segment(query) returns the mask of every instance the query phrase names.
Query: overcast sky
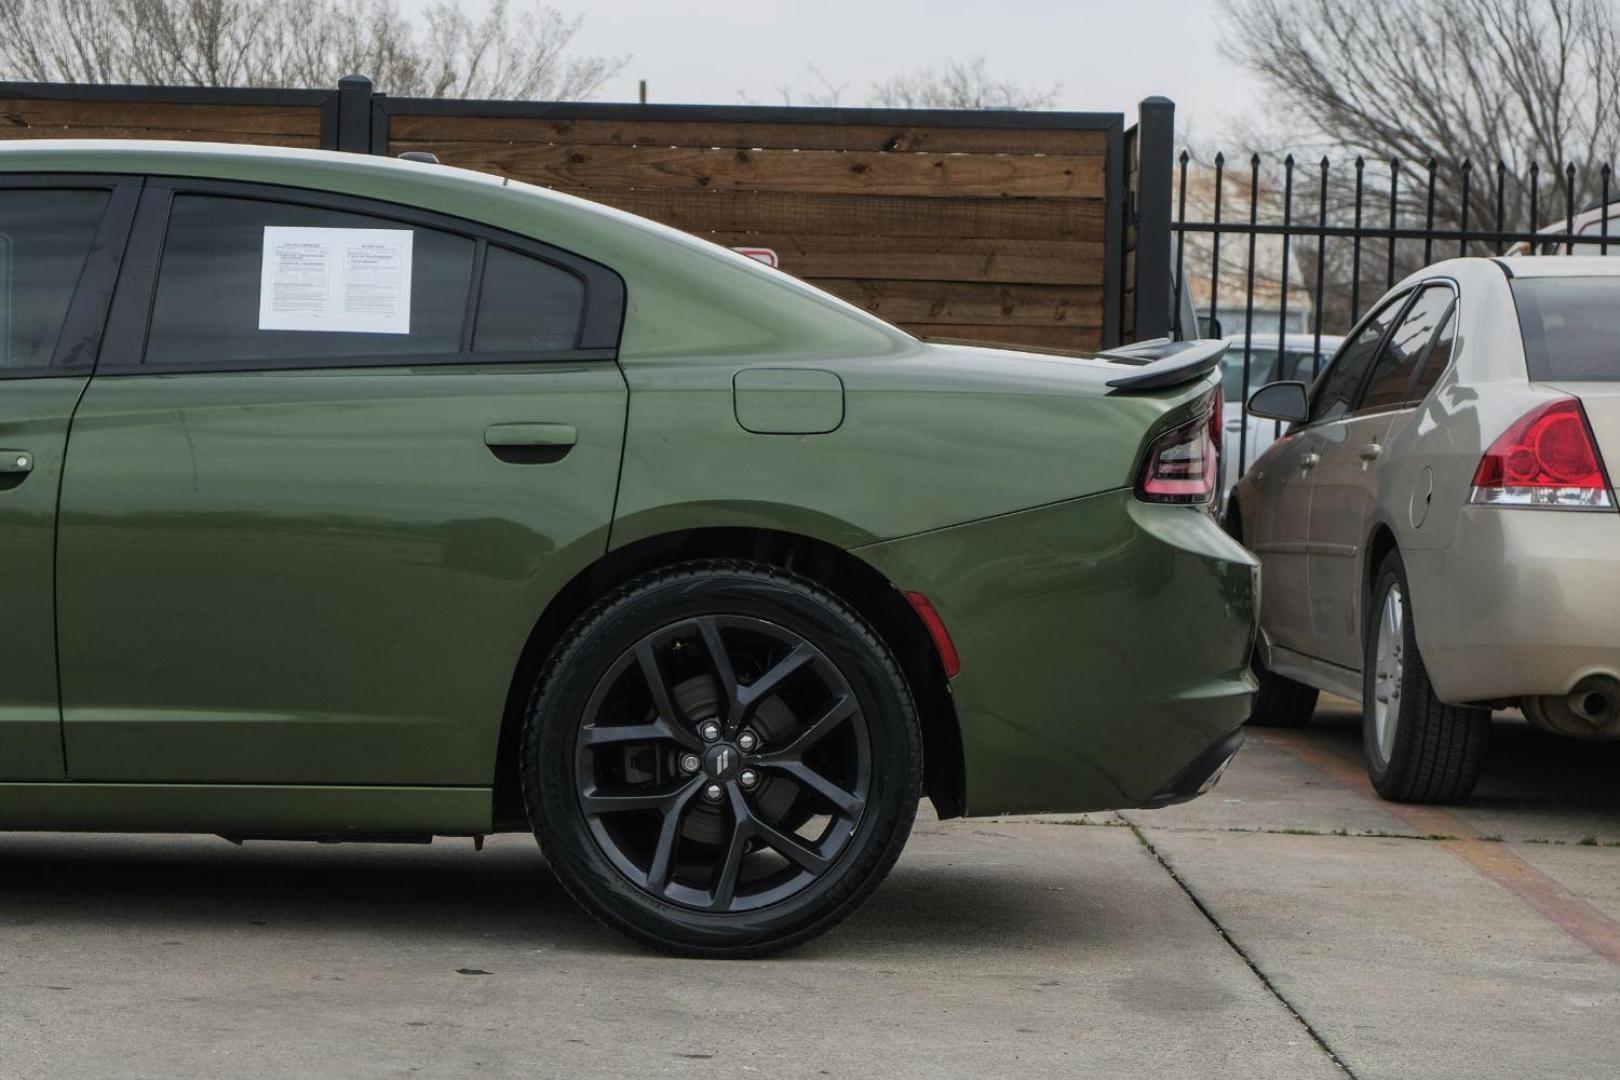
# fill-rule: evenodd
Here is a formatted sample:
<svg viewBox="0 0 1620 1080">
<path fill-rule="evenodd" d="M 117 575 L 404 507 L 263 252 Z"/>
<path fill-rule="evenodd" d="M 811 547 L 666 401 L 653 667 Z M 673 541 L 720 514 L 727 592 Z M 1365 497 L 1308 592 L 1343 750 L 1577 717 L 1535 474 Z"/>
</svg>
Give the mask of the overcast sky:
<svg viewBox="0 0 1620 1080">
<path fill-rule="evenodd" d="M 746 96 L 761 104 L 781 103 L 776 87 L 787 85 L 801 93 L 819 89 L 812 64 L 834 85 L 848 84 L 842 102 L 860 105 L 870 83 L 895 72 L 983 54 L 993 75 L 1040 87 L 1061 84 L 1059 108 L 1133 113 L 1141 98 L 1160 93 L 1176 101 L 1180 134 L 1215 135 L 1224 116 L 1237 116 L 1255 108 L 1255 86 L 1215 52 L 1214 0 L 711 0 L 550 0 L 560 12 L 585 16 L 576 44 L 578 52 L 631 56 L 628 66 L 598 95 L 601 100 L 635 101 L 638 79 L 648 80 L 651 102 L 737 104 Z M 424 7 L 429 0 L 405 0 L 407 9 Z"/>
</svg>

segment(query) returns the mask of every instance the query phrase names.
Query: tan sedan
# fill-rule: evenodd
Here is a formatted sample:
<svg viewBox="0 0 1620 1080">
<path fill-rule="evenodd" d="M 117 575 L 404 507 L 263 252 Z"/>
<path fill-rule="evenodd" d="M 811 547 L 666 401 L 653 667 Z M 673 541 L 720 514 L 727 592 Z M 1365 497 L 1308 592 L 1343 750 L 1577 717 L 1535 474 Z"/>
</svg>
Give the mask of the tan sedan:
<svg viewBox="0 0 1620 1080">
<path fill-rule="evenodd" d="M 1388 799 L 1437 802 L 1466 799 L 1478 778 L 1490 732 L 1490 708 L 1517 706 L 1542 729 L 1583 738 L 1620 738 L 1620 513 L 1603 454 L 1620 455 L 1620 269 L 1614 259 L 1578 258 L 1444 261 L 1401 282 L 1360 322 L 1314 385 L 1283 381 L 1262 387 L 1249 401 L 1251 413 L 1293 423 L 1236 486 L 1228 526 L 1262 561 L 1262 632 L 1254 665 L 1262 683 L 1251 723 L 1290 725 L 1308 720 L 1320 689 L 1363 700 L 1365 757 L 1374 786 Z"/>
</svg>

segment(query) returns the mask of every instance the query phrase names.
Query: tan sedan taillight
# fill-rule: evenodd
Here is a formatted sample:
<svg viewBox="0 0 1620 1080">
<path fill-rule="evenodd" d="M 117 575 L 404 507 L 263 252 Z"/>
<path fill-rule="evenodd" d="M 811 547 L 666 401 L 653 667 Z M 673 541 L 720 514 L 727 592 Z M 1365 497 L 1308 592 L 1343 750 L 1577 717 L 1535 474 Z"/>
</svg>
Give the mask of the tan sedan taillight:
<svg viewBox="0 0 1620 1080">
<path fill-rule="evenodd" d="M 1493 443 L 1481 460 L 1474 477 L 1469 503 L 1478 505 L 1583 510 L 1614 510 L 1614 503 L 1601 455 L 1583 408 L 1576 398 L 1563 398 L 1539 406 L 1516 422 Z"/>
</svg>

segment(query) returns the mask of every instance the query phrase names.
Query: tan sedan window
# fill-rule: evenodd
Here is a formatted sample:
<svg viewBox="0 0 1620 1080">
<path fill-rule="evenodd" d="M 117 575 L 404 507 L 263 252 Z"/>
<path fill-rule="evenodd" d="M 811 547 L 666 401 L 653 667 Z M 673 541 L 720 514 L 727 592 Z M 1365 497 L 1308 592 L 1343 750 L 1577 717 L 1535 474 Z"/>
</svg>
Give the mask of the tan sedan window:
<svg viewBox="0 0 1620 1080">
<path fill-rule="evenodd" d="M 1449 365 L 1455 346 L 1457 323 L 1456 308 L 1453 304 L 1444 327 L 1431 348 L 1406 397 L 1408 404 L 1417 404 L 1425 398 Z"/>
<path fill-rule="evenodd" d="M 1421 361 L 1450 307 L 1453 296 L 1449 287 L 1431 286 L 1423 289 L 1391 336 L 1375 365 L 1367 389 L 1356 411 L 1367 412 L 1403 405 L 1415 365 Z"/>
<path fill-rule="evenodd" d="M 1389 325 L 1404 306 L 1406 295 L 1400 295 L 1387 302 L 1384 307 L 1371 317 L 1356 336 L 1342 348 L 1333 363 L 1320 378 L 1314 393 L 1311 423 L 1335 420 L 1350 413 L 1358 390 Z"/>
</svg>

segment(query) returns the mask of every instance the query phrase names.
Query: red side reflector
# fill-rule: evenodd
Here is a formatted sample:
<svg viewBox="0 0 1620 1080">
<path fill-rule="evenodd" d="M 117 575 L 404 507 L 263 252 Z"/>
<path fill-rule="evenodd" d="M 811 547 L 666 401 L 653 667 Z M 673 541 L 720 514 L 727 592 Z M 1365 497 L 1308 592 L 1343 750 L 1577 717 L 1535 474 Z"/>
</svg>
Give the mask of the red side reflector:
<svg viewBox="0 0 1620 1080">
<path fill-rule="evenodd" d="M 960 671 L 961 666 L 959 656 L 940 615 L 925 595 L 917 592 L 906 592 L 906 597 L 928 629 L 947 678 L 954 678 Z"/>
</svg>

